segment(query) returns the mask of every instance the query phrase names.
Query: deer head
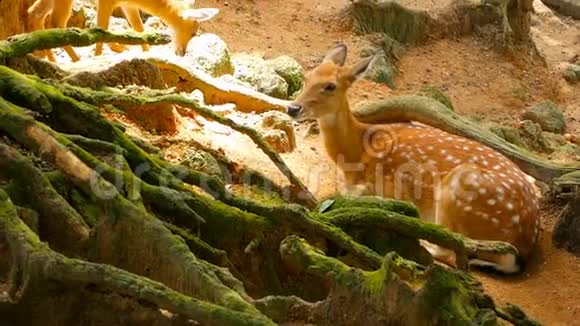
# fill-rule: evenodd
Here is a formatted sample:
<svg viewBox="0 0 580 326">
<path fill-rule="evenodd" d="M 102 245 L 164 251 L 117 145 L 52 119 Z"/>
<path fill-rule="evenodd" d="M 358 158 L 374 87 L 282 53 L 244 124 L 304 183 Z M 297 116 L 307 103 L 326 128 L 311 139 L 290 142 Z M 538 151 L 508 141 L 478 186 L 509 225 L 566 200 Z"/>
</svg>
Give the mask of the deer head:
<svg viewBox="0 0 580 326">
<path fill-rule="evenodd" d="M 350 67 L 345 66 L 347 54 L 347 45 L 340 43 L 327 53 L 320 65 L 308 72 L 305 76 L 305 81 L 303 89 L 296 99 L 287 107 L 287 113 L 294 119 L 298 121 L 313 119 L 319 119 L 326 116 L 336 114 L 343 110 L 348 110 L 346 92 L 354 82 L 363 76 L 372 61 L 374 57 L 365 58 Z"/>
</svg>

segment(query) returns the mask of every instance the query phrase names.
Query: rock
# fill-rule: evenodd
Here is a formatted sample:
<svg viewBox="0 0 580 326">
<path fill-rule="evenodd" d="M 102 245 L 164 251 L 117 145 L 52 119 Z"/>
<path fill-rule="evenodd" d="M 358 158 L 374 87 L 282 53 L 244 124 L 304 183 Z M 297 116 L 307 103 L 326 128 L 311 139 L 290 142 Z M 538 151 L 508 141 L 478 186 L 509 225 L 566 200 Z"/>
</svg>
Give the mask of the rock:
<svg viewBox="0 0 580 326">
<path fill-rule="evenodd" d="M 391 89 L 395 89 L 396 85 L 394 81 L 395 75 L 395 71 L 392 65 L 384 54 L 380 54 L 371 63 L 368 68 L 365 74 L 365 78 L 374 82 L 388 85 Z"/>
<path fill-rule="evenodd" d="M 288 86 L 288 91 L 289 98 L 294 98 L 297 94 L 302 89 L 304 82 L 304 69 L 297 61 L 292 58 L 288 56 L 281 56 L 276 58 L 266 61 L 267 65 L 271 67 L 275 72 L 287 82 Z"/>
<path fill-rule="evenodd" d="M 574 144 L 569 143 L 561 146 L 557 149 L 550 155 L 549 159 L 558 162 L 576 162 L 580 161 L 580 147 Z"/>
<path fill-rule="evenodd" d="M 279 153 L 284 153 L 291 152 L 292 150 L 289 140 L 286 133 L 284 131 L 276 129 L 267 129 L 263 131 L 263 136 L 270 146 L 271 146 L 273 150 Z"/>
<path fill-rule="evenodd" d="M 565 80 L 571 84 L 575 84 L 579 82 L 580 82 L 580 65 L 574 64 L 569 64 L 564 70 L 563 75 Z"/>
<path fill-rule="evenodd" d="M 545 101 L 539 103 L 525 111 L 521 118 L 524 120 L 529 120 L 539 124 L 542 130 L 555 133 L 562 134 L 565 132 L 566 127 L 566 123 L 565 118 L 562 112 L 553 102 L 549 101 Z"/>
<path fill-rule="evenodd" d="M 268 65 L 264 59 L 247 54 L 242 53 L 232 55 L 232 61 L 234 65 L 235 71 L 233 76 L 238 79 L 251 85 L 253 89 L 270 96 L 281 99 L 288 99 L 288 83 L 274 71 L 274 69 Z"/>
<path fill-rule="evenodd" d="M 541 0 L 544 4 L 548 6 L 560 14 L 572 17 L 576 19 L 580 19 L 580 0 Z"/>
<path fill-rule="evenodd" d="M 543 136 L 548 146 L 552 152 L 555 151 L 562 146 L 563 146 L 569 143 L 568 142 L 566 138 L 562 135 L 548 132 L 543 132 Z"/>
<path fill-rule="evenodd" d="M 543 153 L 551 153 L 550 148 L 545 139 L 540 125 L 532 121 L 528 120 L 523 120 L 518 129 L 521 140 L 524 147 L 529 149 L 535 151 Z"/>
<path fill-rule="evenodd" d="M 559 248 L 563 248 L 576 255 L 580 255 L 580 195 L 576 193 L 576 197 L 569 202 L 561 212 L 557 218 L 552 235 L 552 242 Z"/>
<path fill-rule="evenodd" d="M 234 67 L 231 61 L 229 49 L 226 44 L 221 38 L 214 34 L 209 33 L 205 33 L 191 39 L 188 45 L 185 56 L 186 60 L 193 63 L 195 67 L 209 74 L 214 77 L 218 77 L 224 75 L 234 73 Z"/>
<path fill-rule="evenodd" d="M 504 126 L 497 124 L 494 123 L 489 127 L 488 128 L 490 131 L 502 138 L 508 142 L 518 146 L 523 146 L 519 131 L 516 129 Z"/>
<path fill-rule="evenodd" d="M 454 111 L 454 108 L 451 101 L 449 97 L 438 88 L 434 86 L 426 85 L 428 86 L 424 86 L 418 91 L 417 95 L 419 95 L 429 97 L 434 99 L 438 101 L 444 105 L 451 110 Z"/>
<path fill-rule="evenodd" d="M 223 174 L 220 166 L 217 160 L 209 153 L 202 150 L 196 149 L 189 149 L 186 150 L 180 163 L 195 170 L 208 174 L 208 175 L 217 177 L 223 179 Z"/>
<path fill-rule="evenodd" d="M 580 137 L 577 137 L 576 135 L 568 133 L 567 132 L 564 136 L 565 139 L 569 142 L 574 143 L 580 145 Z"/>
<path fill-rule="evenodd" d="M 283 131 L 286 135 L 288 142 L 288 147 L 282 152 L 288 152 L 293 151 L 296 147 L 296 139 L 295 132 L 293 124 L 293 120 L 286 114 L 282 112 L 278 111 L 270 111 L 263 114 L 263 118 L 261 127 L 265 129 L 274 129 Z"/>
</svg>

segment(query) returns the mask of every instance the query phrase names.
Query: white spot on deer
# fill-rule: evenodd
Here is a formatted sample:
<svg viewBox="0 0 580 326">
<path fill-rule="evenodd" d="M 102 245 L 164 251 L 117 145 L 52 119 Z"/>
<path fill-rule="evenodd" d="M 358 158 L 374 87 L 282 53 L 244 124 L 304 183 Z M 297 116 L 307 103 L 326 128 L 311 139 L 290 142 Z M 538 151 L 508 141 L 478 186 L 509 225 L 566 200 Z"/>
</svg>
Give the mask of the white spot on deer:
<svg viewBox="0 0 580 326">
<path fill-rule="evenodd" d="M 516 215 L 512 216 L 512 223 L 514 224 L 518 224 L 520 221 L 520 217 L 517 213 Z"/>
<path fill-rule="evenodd" d="M 447 151 L 444 149 L 443 149 L 440 151 L 441 155 L 446 155 Z"/>
<path fill-rule="evenodd" d="M 434 150 L 434 146 L 430 145 L 427 147 L 427 150 L 432 151 Z"/>
<path fill-rule="evenodd" d="M 477 147 L 477 150 L 481 152 L 483 152 L 485 149 L 482 147 Z"/>
<path fill-rule="evenodd" d="M 468 151 L 469 149 L 469 147 L 467 146 L 463 146 L 463 150 Z"/>
<path fill-rule="evenodd" d="M 488 205 L 492 206 L 496 204 L 496 200 L 492 199 L 488 199 L 487 202 Z"/>
<path fill-rule="evenodd" d="M 467 212 L 472 211 L 472 207 L 470 206 L 466 206 L 462 209 Z"/>
<path fill-rule="evenodd" d="M 462 162 L 461 159 L 457 159 L 453 162 L 456 164 L 458 164 Z"/>
<path fill-rule="evenodd" d="M 513 210 L 514 208 L 514 207 L 513 203 L 509 202 L 506 204 L 506 208 L 509 210 Z"/>
<path fill-rule="evenodd" d="M 496 218 L 495 217 L 491 219 L 493 224 L 497 226 L 497 224 L 498 226 L 500 221 Z"/>
<path fill-rule="evenodd" d="M 500 170 L 501 168 L 501 166 L 499 165 L 495 165 L 493 168 L 493 170 Z"/>
<path fill-rule="evenodd" d="M 455 158 L 451 155 L 448 155 L 446 158 L 447 161 L 453 161 L 454 159 Z"/>
<path fill-rule="evenodd" d="M 483 195 L 487 193 L 487 189 L 485 188 L 479 188 L 478 192 L 482 195 Z"/>
</svg>

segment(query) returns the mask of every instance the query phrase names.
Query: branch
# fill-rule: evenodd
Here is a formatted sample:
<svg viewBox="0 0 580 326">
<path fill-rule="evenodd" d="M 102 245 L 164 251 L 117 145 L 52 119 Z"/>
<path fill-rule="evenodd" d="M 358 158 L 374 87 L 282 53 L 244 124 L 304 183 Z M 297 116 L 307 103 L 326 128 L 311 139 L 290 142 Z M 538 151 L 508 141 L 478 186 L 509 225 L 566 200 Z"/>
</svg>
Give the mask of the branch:
<svg viewBox="0 0 580 326">
<path fill-rule="evenodd" d="M 411 218 L 394 212 L 373 208 L 363 208 L 352 207 L 337 209 L 321 215 L 331 223 L 341 227 L 352 225 L 365 227 L 371 229 L 378 228 L 382 228 L 393 231 L 399 234 L 418 239 L 423 239 L 435 244 L 455 251 L 457 258 L 457 267 L 463 270 L 468 270 L 468 257 L 478 253 L 490 253 L 503 254 L 510 253 L 517 254 L 517 249 L 508 243 L 493 241 L 480 241 L 467 238 L 458 233 L 452 233 L 442 226 L 424 222 L 416 218 Z"/>
<path fill-rule="evenodd" d="M 5 40 L 0 42 L 0 63 L 4 62 L 8 59 L 16 57 L 20 57 L 38 50 L 57 48 L 69 45 L 78 47 L 87 46 L 100 42 L 109 43 L 118 43 L 132 45 L 139 45 L 144 43 L 154 45 L 170 44 L 171 40 L 170 35 L 129 32 L 117 33 L 119 32 L 111 32 L 98 28 L 93 28 L 85 30 L 77 28 L 68 28 L 66 29 L 51 29 L 39 30 L 28 33 L 20 34 L 12 36 Z"/>
</svg>

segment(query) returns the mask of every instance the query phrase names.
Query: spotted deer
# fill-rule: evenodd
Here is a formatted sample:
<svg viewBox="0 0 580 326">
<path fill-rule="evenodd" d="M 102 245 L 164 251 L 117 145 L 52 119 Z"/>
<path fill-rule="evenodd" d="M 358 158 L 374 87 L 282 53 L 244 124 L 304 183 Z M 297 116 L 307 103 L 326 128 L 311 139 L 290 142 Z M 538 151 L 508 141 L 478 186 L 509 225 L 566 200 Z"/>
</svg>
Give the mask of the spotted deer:
<svg viewBox="0 0 580 326">
<path fill-rule="evenodd" d="M 507 274 L 521 271 L 525 262 L 533 251 L 539 233 L 539 202 L 533 186 L 522 171 L 505 156 L 482 144 L 432 127 L 412 122 L 396 122 L 381 124 L 366 124 L 357 120 L 350 111 L 347 93 L 352 84 L 364 74 L 373 58 L 366 58 L 349 67 L 345 66 L 347 47 L 343 44 L 339 44 L 327 53 L 322 63 L 306 74 L 303 90 L 287 108 L 287 113 L 296 121 L 311 119 L 318 120 L 326 152 L 343 173 L 347 192 L 357 195 L 365 194 L 410 201 L 417 205 L 424 220 L 442 225 L 450 230 L 474 239 L 503 241 L 512 244 L 518 251 L 517 255 L 509 254 L 482 254 L 470 258 L 470 265 L 487 266 Z M 425 246 L 437 260 L 455 266 L 455 254 L 448 250 L 426 242 Z"/>
<path fill-rule="evenodd" d="M 201 22 L 211 19 L 220 11 L 216 8 L 193 9 L 196 0 L 97 0 L 97 26 L 104 29 L 108 29 L 110 17 L 116 8 L 120 6 L 126 18 L 133 29 L 138 32 L 143 32 L 144 28 L 139 9 L 158 16 L 163 21 L 174 31 L 174 41 L 175 53 L 181 56 L 185 54 L 189 42 L 197 33 Z M 60 28 L 65 28 L 72 12 L 73 0 L 36 0 L 28 9 L 28 13 L 31 18 L 33 30 L 44 29 L 46 20 L 50 16 L 55 27 Z M 49 49 L 36 52 L 36 54 L 47 58 L 51 61 L 55 62 L 54 53 Z M 71 46 L 63 47 L 72 61 L 78 61 L 79 57 Z M 108 43 L 109 47 L 116 52 L 122 52 L 126 47 L 117 43 Z M 102 55 L 103 43 L 96 43 L 95 55 Z M 149 47 L 146 43 L 141 46 L 144 51 L 148 51 Z"/>
</svg>

